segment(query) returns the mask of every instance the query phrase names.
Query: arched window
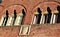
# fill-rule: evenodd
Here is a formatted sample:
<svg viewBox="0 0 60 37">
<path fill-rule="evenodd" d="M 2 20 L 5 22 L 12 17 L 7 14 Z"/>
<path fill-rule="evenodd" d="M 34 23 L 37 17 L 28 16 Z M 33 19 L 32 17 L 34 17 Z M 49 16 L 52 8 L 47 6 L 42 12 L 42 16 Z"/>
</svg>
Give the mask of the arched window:
<svg viewBox="0 0 60 37">
<path fill-rule="evenodd" d="M 57 23 L 60 23 L 60 6 L 57 6 L 57 9 L 59 13 L 58 12 Z"/>
<path fill-rule="evenodd" d="M 54 14 L 52 13 L 51 17 L 50 24 L 54 24 L 53 23 Z"/>
<path fill-rule="evenodd" d="M 40 21 L 40 24 L 46 24 L 48 13 L 46 10 L 43 14 L 43 11 L 42 13 Z"/>
<path fill-rule="evenodd" d="M 51 10 L 48 6 L 47 8 L 48 14 L 47 23 L 50 23 L 52 12 L 51 14 Z"/>
<path fill-rule="evenodd" d="M 12 22 L 13 20 L 12 16 L 9 15 L 7 24 L 5 25 L 8 26 L 12 26 Z"/>
<path fill-rule="evenodd" d="M 56 18 L 54 13 L 56 12 L 51 12 L 51 10 L 48 6 L 47 10 L 48 12 L 48 18 L 47 23 L 53 24 L 54 22 L 55 24 L 55 18 Z"/>
<path fill-rule="evenodd" d="M 11 17 L 11 14 L 8 18 L 8 21 L 6 25 L 6 26 L 10 26 L 14 25 L 16 18 L 17 14 L 16 16 L 16 10 L 14 10 L 14 15 L 13 13 Z"/>
<path fill-rule="evenodd" d="M 55 24 L 57 20 L 57 19 L 58 14 L 57 16 L 58 12 L 56 9 L 56 11 L 52 11 L 52 13 L 49 7 L 47 8 L 48 14 L 48 18 L 47 23 L 54 24 Z"/>
<path fill-rule="evenodd" d="M 44 11 L 46 12 L 42 12 L 41 19 L 40 20 L 40 24 L 46 24 L 47 23 L 48 11 Z"/>
<path fill-rule="evenodd" d="M 37 24 L 40 24 L 41 16 L 41 11 L 39 7 L 37 10 L 39 12 L 37 22 Z"/>
<path fill-rule="evenodd" d="M 46 24 L 47 23 L 48 15 L 48 11 L 45 11 L 44 13 L 43 20 L 43 24 Z"/>
<path fill-rule="evenodd" d="M 13 20 L 14 18 L 12 25 L 14 25 L 17 15 L 16 14 L 16 10 L 14 10 L 14 15 Z"/>
<path fill-rule="evenodd" d="M 57 23 L 58 13 L 57 9 L 55 12 L 54 10 L 53 19 L 53 24 Z"/>
<path fill-rule="evenodd" d="M 6 10 L 6 14 L 3 16 L 2 17 L 0 23 L 1 26 L 6 26 L 6 25 L 8 18 L 8 10 Z"/>
<path fill-rule="evenodd" d="M 41 12 L 40 8 L 37 8 L 37 10 L 34 15 L 33 24 L 39 24 L 40 22 L 41 16 Z"/>
<path fill-rule="evenodd" d="M 15 25 L 21 25 L 23 22 L 23 18 L 24 20 L 25 12 L 23 8 L 22 11 L 18 14 L 17 15 L 15 22 L 14 26 Z"/>
<path fill-rule="evenodd" d="M 20 29 L 19 35 L 29 35 L 31 26 L 29 25 L 24 25 L 26 26 L 22 25 Z"/>
</svg>

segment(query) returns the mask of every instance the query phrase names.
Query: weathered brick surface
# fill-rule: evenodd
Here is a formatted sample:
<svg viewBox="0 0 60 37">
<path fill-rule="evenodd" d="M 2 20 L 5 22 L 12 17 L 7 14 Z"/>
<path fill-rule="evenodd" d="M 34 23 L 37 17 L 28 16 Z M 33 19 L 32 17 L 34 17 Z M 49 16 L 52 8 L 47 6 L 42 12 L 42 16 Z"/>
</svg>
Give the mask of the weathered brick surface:
<svg viewBox="0 0 60 37">
<path fill-rule="evenodd" d="M 40 8 L 42 12 L 45 12 L 47 10 L 47 6 L 48 8 L 49 6 L 52 11 L 56 11 L 57 10 L 57 6 L 60 6 L 60 0 L 2 0 L 2 3 L 0 3 L 0 20 L 1 18 L 5 13 L 7 9 L 9 11 L 9 15 L 12 15 L 14 10 L 18 11 L 17 12 L 17 14 L 21 12 L 22 9 L 26 10 L 25 11 L 26 16 L 25 17 L 23 23 L 25 25 L 31 24 L 29 25 L 31 25 L 31 29 L 29 35 L 21 36 L 23 35 L 17 35 L 19 34 L 20 26 L 6 27 L 0 27 L 0 37 L 60 37 L 60 25 L 59 24 L 49 25 L 48 24 L 42 25 L 32 25 L 33 18 L 34 14 L 37 10 L 38 6 Z"/>
<path fill-rule="evenodd" d="M 29 35 L 19 35 L 20 27 L 22 26 L 18 26 L 6 27 L 0 27 L 0 37 L 60 37 L 60 25 L 58 24 L 52 25 L 48 25 L 44 24 L 46 25 L 31 25 L 31 27 Z"/>
</svg>

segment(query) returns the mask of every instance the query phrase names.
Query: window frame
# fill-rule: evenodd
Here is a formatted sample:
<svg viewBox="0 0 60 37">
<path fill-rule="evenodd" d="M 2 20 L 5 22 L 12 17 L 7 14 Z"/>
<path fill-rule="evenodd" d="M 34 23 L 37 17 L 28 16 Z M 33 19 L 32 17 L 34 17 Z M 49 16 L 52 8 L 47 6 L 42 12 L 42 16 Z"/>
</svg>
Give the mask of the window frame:
<svg viewBox="0 0 60 37">
<path fill-rule="evenodd" d="M 22 14 L 18 15 L 17 15 L 14 25 L 14 26 L 20 26 L 18 25 L 22 24 L 23 16 L 25 15 L 20 15 Z M 17 19 L 19 16 L 19 22 L 21 22 L 17 25 L 16 24 Z"/>
<path fill-rule="evenodd" d="M 4 24 L 7 24 L 8 19 L 6 17 L 6 15 L 1 17 L 3 18 L 2 26 L 7 26 Z"/>
<path fill-rule="evenodd" d="M 0 20 L 0 26 L 4 26 L 1 24 L 3 24 L 4 18 L 7 16 L 2 16 Z"/>
<path fill-rule="evenodd" d="M 58 17 L 58 13 L 54 13 L 54 16 L 53 17 L 54 17 L 53 19 L 53 24 L 57 23 L 57 17 Z M 54 20 L 54 19 L 56 19 Z M 55 16 L 55 17 L 54 16 Z"/>
<path fill-rule="evenodd" d="M 19 35 L 29 35 L 31 27 L 31 25 L 21 25 L 20 32 L 19 30 Z M 28 27 L 29 30 L 26 31 L 29 33 L 25 34 L 21 33 L 23 29 L 23 27 Z"/>
<path fill-rule="evenodd" d="M 33 24 L 37 24 L 38 16 L 38 14 L 34 14 L 33 20 Z"/>
<path fill-rule="evenodd" d="M 38 22 L 38 18 L 40 13 L 36 11 L 34 14 L 34 16 L 33 16 L 33 21 L 32 21 L 32 24 L 36 25 L 35 24 L 38 24 L 37 22 Z M 36 17 L 36 20 L 35 21 L 36 21 L 36 23 L 34 24 L 34 18 Z"/>
<path fill-rule="evenodd" d="M 13 26 L 12 25 L 12 23 L 14 19 L 13 18 L 13 16 L 9 16 L 8 19 L 6 26 Z M 8 25 L 9 19 L 10 21 L 10 18 L 12 18 L 11 21 L 11 23 L 9 23 L 11 25 Z"/>
</svg>

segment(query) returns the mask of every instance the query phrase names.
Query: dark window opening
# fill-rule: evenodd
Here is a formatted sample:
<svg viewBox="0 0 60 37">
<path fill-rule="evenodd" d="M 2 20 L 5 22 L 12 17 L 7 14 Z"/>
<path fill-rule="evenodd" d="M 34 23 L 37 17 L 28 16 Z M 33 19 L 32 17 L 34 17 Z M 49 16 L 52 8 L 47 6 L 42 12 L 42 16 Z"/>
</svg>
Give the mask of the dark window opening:
<svg viewBox="0 0 60 37">
<path fill-rule="evenodd" d="M 23 24 L 25 16 L 26 15 L 24 9 L 22 9 L 22 13 L 23 15 L 22 19 L 21 24 Z"/>
<path fill-rule="evenodd" d="M 37 8 L 37 10 L 39 13 L 37 16 L 37 24 L 40 24 L 41 14 L 42 16 L 40 8 Z"/>
<path fill-rule="evenodd" d="M 34 14 L 33 23 L 33 24 L 37 24 L 38 16 L 38 14 Z"/>
<path fill-rule="evenodd" d="M 23 8 L 22 11 L 23 15 L 25 15 L 25 12 Z"/>
<path fill-rule="evenodd" d="M 57 23 L 58 13 L 53 14 L 56 16 L 54 16 L 55 20 L 54 19 L 52 20 L 56 22 L 53 23 Z"/>
<path fill-rule="evenodd" d="M 6 16 L 4 18 L 2 25 L 5 26 L 6 26 L 6 24 L 8 20 L 8 10 L 6 10 Z"/>
<path fill-rule="evenodd" d="M 40 8 L 37 8 L 37 12 L 36 13 L 38 14 L 34 14 L 33 23 L 34 24 L 40 24 L 41 15 L 41 11 Z"/>
<path fill-rule="evenodd" d="M 21 26 L 21 28 L 19 34 L 20 35 L 29 35 L 30 27 L 32 26 Z"/>
<path fill-rule="evenodd" d="M 47 20 L 48 14 L 44 14 L 45 18 L 43 19 L 45 19 L 44 23 L 47 23 Z"/>
<path fill-rule="evenodd" d="M 60 6 L 58 6 L 57 9 L 59 11 L 57 19 L 57 23 L 60 23 Z"/>
<path fill-rule="evenodd" d="M 47 10 L 48 12 L 48 16 L 47 23 L 50 23 L 52 12 L 51 14 L 51 10 L 48 6 Z"/>
<path fill-rule="evenodd" d="M 33 15 L 36 16 L 36 24 L 40 23 L 39 22 L 39 15 L 35 15 L 37 14 Z M 34 19 L 35 19 L 35 18 L 34 17 Z"/>
<path fill-rule="evenodd" d="M 13 23 L 12 25 L 14 25 L 17 15 L 16 14 L 16 10 L 14 10 L 14 15 L 13 20 L 14 18 Z"/>
</svg>

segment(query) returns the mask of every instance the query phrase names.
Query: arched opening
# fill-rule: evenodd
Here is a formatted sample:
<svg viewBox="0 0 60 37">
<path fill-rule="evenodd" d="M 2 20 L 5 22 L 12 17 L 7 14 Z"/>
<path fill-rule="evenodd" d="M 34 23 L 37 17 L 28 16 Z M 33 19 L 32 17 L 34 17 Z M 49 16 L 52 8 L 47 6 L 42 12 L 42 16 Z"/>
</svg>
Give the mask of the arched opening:
<svg viewBox="0 0 60 37">
<path fill-rule="evenodd" d="M 16 10 L 14 10 L 14 15 L 13 20 L 14 18 L 13 23 L 12 25 L 14 25 L 17 15 L 16 14 Z"/>
<path fill-rule="evenodd" d="M 22 11 L 18 14 L 17 15 L 17 16 L 15 20 L 14 26 L 15 24 L 17 26 L 18 24 L 18 26 L 21 25 L 22 25 L 24 20 L 25 14 L 25 12 L 23 8 Z M 16 14 L 14 15 L 16 16 Z"/>
<path fill-rule="evenodd" d="M 40 8 L 37 8 L 37 10 L 34 15 L 33 22 L 33 24 L 40 24 L 41 15 L 41 11 Z"/>
<path fill-rule="evenodd" d="M 15 22 L 17 15 L 16 16 L 16 11 L 15 9 L 13 15 L 11 15 L 8 17 L 8 21 L 6 25 L 7 26 L 13 26 Z"/>
<path fill-rule="evenodd" d="M 40 24 L 41 16 L 41 12 L 40 8 L 37 8 L 37 12 L 39 12 L 37 24 Z"/>
<path fill-rule="evenodd" d="M 57 6 L 57 9 L 59 13 L 58 12 L 57 23 L 60 23 L 60 6 Z"/>
<path fill-rule="evenodd" d="M 42 23 L 45 24 L 47 23 L 48 15 L 48 11 L 46 11 L 43 18 L 44 22 Z"/>
<path fill-rule="evenodd" d="M 21 24 L 25 23 L 24 22 L 25 14 L 26 16 L 24 9 L 22 9 L 22 13 L 23 15 Z"/>
<path fill-rule="evenodd" d="M 23 15 L 25 15 L 25 12 L 23 8 L 22 11 Z"/>
<path fill-rule="evenodd" d="M 51 13 L 51 9 L 48 7 L 47 6 L 48 16 L 47 23 L 54 24 L 56 23 L 57 17 L 58 16 L 57 13 L 58 15 L 57 11 L 53 11 L 53 13 Z"/>
<path fill-rule="evenodd" d="M 6 25 L 8 18 L 8 10 L 6 10 L 6 13 L 4 17 L 3 18 L 2 26 L 6 26 Z"/>
<path fill-rule="evenodd" d="M 17 22 L 16 20 L 18 15 L 18 20 L 19 20 L 19 22 L 22 20 L 21 24 L 23 24 L 24 18 L 26 14 L 25 14 L 25 11 L 27 11 L 26 8 L 23 5 L 20 5 L 20 4 L 11 5 L 7 7 L 3 12 L 2 14 L 4 13 L 4 11 L 8 12 L 9 11 L 9 17 L 8 17 L 8 21 L 6 26 L 11 26 L 15 24 L 15 21 Z M 15 7 L 14 6 L 17 6 L 17 8 L 15 9 Z M 7 8 L 8 11 L 6 11 Z M 6 13 L 6 16 L 7 16 L 7 13 Z M 3 18 L 3 20 L 6 18 Z M 20 14 L 22 13 L 23 15 Z M 21 20 L 19 20 L 20 18 Z M 20 22 L 19 25 L 20 25 Z M 10 10 L 10 9 L 12 9 Z M 13 13 L 13 12 L 15 12 Z M 19 9 L 19 10 L 18 9 Z M 14 11 L 13 11 L 14 10 Z M 5 17 L 5 16 L 4 17 Z"/>
<path fill-rule="evenodd" d="M 60 6 L 57 6 L 57 9 L 60 13 Z"/>
<path fill-rule="evenodd" d="M 47 6 L 48 16 L 47 23 L 50 23 L 52 12 L 51 14 L 51 9 L 48 7 Z"/>
<path fill-rule="evenodd" d="M 16 11 L 15 9 L 14 12 L 12 16 L 11 15 L 8 17 L 8 21 L 6 25 L 7 26 L 12 26 L 16 23 L 15 22 L 17 16 Z"/>
</svg>

